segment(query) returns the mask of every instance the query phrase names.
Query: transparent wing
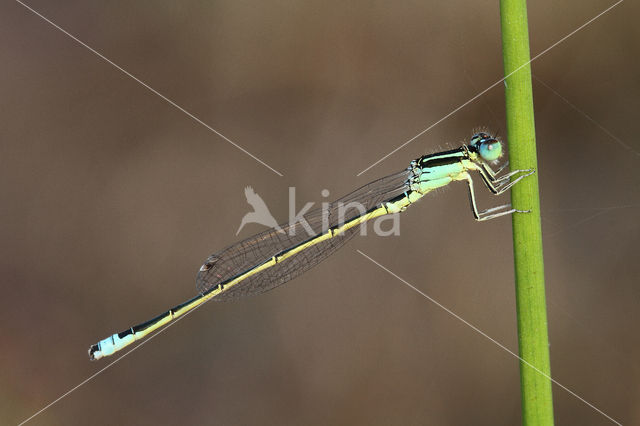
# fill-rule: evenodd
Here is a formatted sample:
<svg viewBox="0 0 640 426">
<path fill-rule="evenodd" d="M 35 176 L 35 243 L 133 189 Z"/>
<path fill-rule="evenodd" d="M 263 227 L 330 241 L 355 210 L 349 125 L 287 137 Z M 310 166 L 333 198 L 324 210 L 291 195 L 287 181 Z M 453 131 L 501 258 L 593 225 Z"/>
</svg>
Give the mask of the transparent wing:
<svg viewBox="0 0 640 426">
<path fill-rule="evenodd" d="M 198 292 L 203 293 L 212 288 L 250 270 L 276 255 L 295 247 L 307 241 L 324 230 L 359 216 L 363 213 L 407 191 L 409 187 L 410 170 L 405 170 L 370 183 L 332 203 L 325 209 L 317 209 L 304 214 L 304 221 L 293 223 L 286 223 L 253 236 L 209 256 L 197 276 L 196 285 Z M 359 231 L 360 227 L 356 226 L 339 235 L 311 246 L 296 255 L 282 261 L 244 280 L 215 297 L 214 300 L 226 300 L 248 295 L 258 294 L 272 289 L 300 275 L 319 263 L 339 249 Z"/>
</svg>

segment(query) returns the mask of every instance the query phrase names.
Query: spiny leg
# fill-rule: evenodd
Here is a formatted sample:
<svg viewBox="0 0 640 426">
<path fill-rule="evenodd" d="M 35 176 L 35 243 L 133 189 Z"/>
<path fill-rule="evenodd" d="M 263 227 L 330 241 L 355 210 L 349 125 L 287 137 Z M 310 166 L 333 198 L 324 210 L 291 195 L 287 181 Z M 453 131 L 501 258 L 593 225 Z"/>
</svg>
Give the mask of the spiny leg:
<svg viewBox="0 0 640 426">
<path fill-rule="evenodd" d="M 496 171 L 494 171 L 489 164 L 483 163 L 479 164 L 479 171 L 484 174 L 484 177 L 489 181 L 496 183 L 502 182 L 519 173 L 524 172 L 530 172 L 534 169 L 525 169 L 515 170 L 508 173 L 502 176 L 498 176 L 509 164 L 508 160 Z"/>
<path fill-rule="evenodd" d="M 525 177 L 529 176 L 535 172 L 535 170 L 531 169 L 518 170 L 512 171 L 501 177 L 496 179 L 493 179 L 487 175 L 484 167 L 478 167 L 477 169 L 480 174 L 483 181 L 489 190 L 494 194 L 498 195 L 504 192 L 510 188 L 516 183 Z M 520 173 L 525 173 L 517 178 L 513 181 L 509 182 L 508 179 Z"/>
<path fill-rule="evenodd" d="M 512 171 L 498 178 L 492 178 L 485 174 L 485 170 L 482 168 L 478 168 L 478 170 L 482 176 L 487 185 L 491 184 L 495 187 L 496 185 L 508 180 L 512 177 L 520 173 L 527 172 L 527 173 L 532 171 L 532 169 L 525 169 Z"/>
<path fill-rule="evenodd" d="M 508 173 L 494 180 L 493 181 L 494 184 L 498 183 L 498 184 L 508 180 L 512 177 L 520 173 L 528 173 L 527 175 L 531 174 L 532 171 L 533 173 L 533 169 L 518 169 L 520 170 L 515 170 Z"/>
<path fill-rule="evenodd" d="M 502 166 L 501 165 L 497 171 L 495 171 L 494 177 L 495 176 L 501 173 L 509 164 L 509 160 L 507 160 Z"/>
<path fill-rule="evenodd" d="M 503 175 L 498 177 L 497 174 L 503 170 L 505 166 L 501 167 L 499 171 L 492 175 L 488 172 L 492 169 L 486 164 L 480 164 L 479 171 L 482 172 L 487 172 L 486 175 L 487 179 L 495 184 L 507 180 L 513 176 L 517 175 L 519 173 L 530 172 L 534 169 L 520 169 L 511 171 Z"/>
<path fill-rule="evenodd" d="M 527 170 L 519 170 L 515 172 L 526 172 L 512 181 L 502 181 L 495 187 L 496 191 L 495 194 L 498 195 L 503 193 L 512 187 L 517 183 L 523 179 L 535 173 L 535 169 L 531 169 Z"/>
<path fill-rule="evenodd" d="M 529 211 L 524 211 L 511 208 L 511 205 L 508 204 L 488 209 L 482 212 L 478 212 L 475 196 L 473 181 L 469 173 L 465 173 L 464 176 L 468 183 L 471 208 L 475 219 L 478 221 L 484 221 L 493 219 L 499 217 L 512 214 L 516 212 L 520 212 L 524 213 Z M 505 209 L 505 208 L 509 210 L 499 211 L 500 210 Z"/>
<path fill-rule="evenodd" d="M 509 162 L 508 159 L 506 162 L 495 171 L 491 168 L 491 166 L 487 164 L 483 164 L 482 167 L 491 178 L 490 180 L 495 180 L 496 176 L 502 172 L 507 166 L 508 166 Z"/>
</svg>

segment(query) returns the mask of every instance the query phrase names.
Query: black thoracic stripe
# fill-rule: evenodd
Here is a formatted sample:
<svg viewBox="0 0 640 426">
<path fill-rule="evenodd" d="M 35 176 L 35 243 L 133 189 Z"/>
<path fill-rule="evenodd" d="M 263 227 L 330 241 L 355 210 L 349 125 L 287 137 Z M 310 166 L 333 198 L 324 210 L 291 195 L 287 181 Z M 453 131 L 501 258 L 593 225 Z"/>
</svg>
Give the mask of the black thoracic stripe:
<svg viewBox="0 0 640 426">
<path fill-rule="evenodd" d="M 453 164 L 460 161 L 465 155 L 463 148 L 460 148 L 452 150 L 443 152 L 435 154 L 428 155 L 421 157 L 419 163 L 422 168 L 429 167 L 434 167 L 448 165 Z"/>
<path fill-rule="evenodd" d="M 422 156 L 421 159 L 426 159 L 434 157 L 447 157 L 451 155 L 463 153 L 469 148 L 464 146 L 462 147 L 456 148 L 451 150 L 438 152 L 437 153 L 429 154 Z"/>
</svg>

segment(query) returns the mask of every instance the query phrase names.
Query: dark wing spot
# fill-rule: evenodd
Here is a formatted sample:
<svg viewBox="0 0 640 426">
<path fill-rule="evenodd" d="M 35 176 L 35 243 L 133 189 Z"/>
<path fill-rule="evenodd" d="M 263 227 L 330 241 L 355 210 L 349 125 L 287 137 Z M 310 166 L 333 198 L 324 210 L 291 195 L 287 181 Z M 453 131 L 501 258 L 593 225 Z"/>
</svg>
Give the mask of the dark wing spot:
<svg viewBox="0 0 640 426">
<path fill-rule="evenodd" d="M 218 259 L 216 258 L 210 258 L 204 263 L 200 269 L 201 272 L 204 272 L 209 270 L 217 263 Z"/>
</svg>

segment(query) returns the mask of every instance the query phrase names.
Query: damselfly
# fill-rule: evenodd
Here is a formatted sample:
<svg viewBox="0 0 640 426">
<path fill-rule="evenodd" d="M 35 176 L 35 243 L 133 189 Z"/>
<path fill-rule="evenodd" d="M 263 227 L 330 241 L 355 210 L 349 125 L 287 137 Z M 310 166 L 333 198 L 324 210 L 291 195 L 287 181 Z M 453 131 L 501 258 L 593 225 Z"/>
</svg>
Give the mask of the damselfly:
<svg viewBox="0 0 640 426">
<path fill-rule="evenodd" d="M 516 170 L 500 175 L 507 163 L 494 172 L 491 166 L 503 155 L 502 142 L 484 131 L 473 135 L 468 143 L 456 149 L 423 156 L 411 162 L 405 170 L 372 182 L 336 201 L 304 215 L 303 220 L 287 223 L 248 238 L 208 257 L 197 274 L 196 285 L 199 294 L 194 298 L 171 309 L 153 319 L 111 336 L 91 346 L 89 350 L 90 359 L 95 360 L 111 355 L 210 300 L 226 300 L 268 291 L 302 274 L 335 252 L 357 233 L 360 225 L 373 218 L 401 212 L 431 191 L 455 181 L 467 181 L 472 212 L 475 220 L 484 221 L 521 211 L 505 205 L 478 212 L 471 172 L 477 172 L 484 183 L 493 194 L 502 194 L 534 170 Z"/>
</svg>

